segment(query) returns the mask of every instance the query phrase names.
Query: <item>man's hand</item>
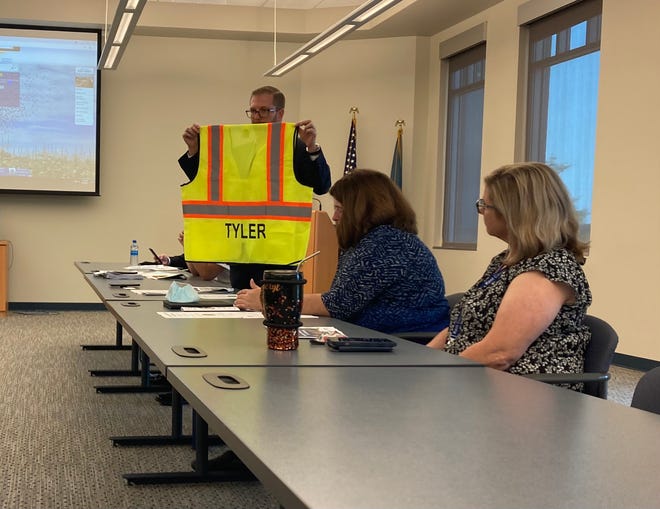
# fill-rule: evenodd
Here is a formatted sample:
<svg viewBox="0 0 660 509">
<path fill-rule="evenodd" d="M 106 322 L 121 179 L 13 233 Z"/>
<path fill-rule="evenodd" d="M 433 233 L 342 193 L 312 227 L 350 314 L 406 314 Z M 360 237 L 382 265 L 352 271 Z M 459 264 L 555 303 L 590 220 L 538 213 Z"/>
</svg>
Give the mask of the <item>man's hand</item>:
<svg viewBox="0 0 660 509">
<path fill-rule="evenodd" d="M 316 129 L 311 120 L 304 120 L 296 123 L 296 127 L 298 127 L 298 135 L 299 137 L 307 147 L 307 151 L 311 153 L 317 152 L 320 148 L 316 142 L 317 133 Z"/>
<path fill-rule="evenodd" d="M 198 124 L 194 124 L 187 128 L 186 128 L 182 136 L 182 137 L 188 148 L 188 156 L 191 157 L 198 153 L 199 149 L 199 139 L 200 127 Z"/>
</svg>

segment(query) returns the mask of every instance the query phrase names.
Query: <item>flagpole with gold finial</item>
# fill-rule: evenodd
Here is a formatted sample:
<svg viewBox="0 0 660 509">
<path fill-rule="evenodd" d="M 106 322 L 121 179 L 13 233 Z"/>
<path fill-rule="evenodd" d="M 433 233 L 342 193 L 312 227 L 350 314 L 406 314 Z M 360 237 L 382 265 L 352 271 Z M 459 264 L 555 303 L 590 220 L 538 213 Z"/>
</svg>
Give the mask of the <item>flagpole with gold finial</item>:
<svg viewBox="0 0 660 509">
<path fill-rule="evenodd" d="M 352 106 L 349 111 L 352 117 L 352 123 L 354 127 L 357 134 L 357 114 L 359 114 L 359 110 L 356 106 Z"/>
<path fill-rule="evenodd" d="M 390 177 L 401 190 L 402 188 L 402 182 L 403 178 L 402 173 L 402 166 L 403 162 L 402 151 L 402 140 L 403 128 L 405 125 L 405 120 L 400 119 L 395 122 L 395 126 L 397 129 L 397 135 L 393 157 Z"/>
<path fill-rule="evenodd" d="M 352 116 L 348 139 L 344 170 L 344 174 L 350 173 L 357 165 L 357 115 L 359 112 L 358 107 L 354 106 L 349 109 L 349 113 Z"/>
</svg>

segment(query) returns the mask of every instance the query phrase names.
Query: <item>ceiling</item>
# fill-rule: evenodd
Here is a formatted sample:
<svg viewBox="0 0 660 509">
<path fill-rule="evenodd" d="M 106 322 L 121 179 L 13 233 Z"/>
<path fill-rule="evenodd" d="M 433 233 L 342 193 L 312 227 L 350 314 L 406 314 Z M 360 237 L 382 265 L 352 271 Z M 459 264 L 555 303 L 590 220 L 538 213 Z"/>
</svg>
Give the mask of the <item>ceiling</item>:
<svg viewBox="0 0 660 509">
<path fill-rule="evenodd" d="M 298 9 L 328 8 L 335 7 L 353 7 L 361 4 L 365 0 L 269 0 L 149 0 L 152 1 L 206 4 L 235 6 L 252 7 L 263 7 L 272 8 L 276 4 L 277 8 Z"/>
<path fill-rule="evenodd" d="M 503 0 L 404 0 L 394 6 L 387 12 L 348 36 L 347 39 L 411 36 L 431 36 L 498 3 Z M 282 34 L 282 40 L 299 41 L 307 41 L 321 31 L 335 23 L 364 2 L 364 0 L 149 0 L 150 4 L 170 5 L 203 4 L 214 9 L 219 18 L 223 17 L 223 10 L 232 10 L 232 16 L 240 7 L 253 12 L 263 10 L 264 16 L 270 15 L 276 5 L 277 12 L 284 16 L 288 13 L 303 12 L 304 15 L 323 19 L 322 28 L 312 33 L 301 24 L 297 32 L 290 30 Z M 259 28 L 242 25 L 228 30 L 226 26 L 216 31 L 207 29 L 199 31 L 195 36 L 230 38 L 260 38 Z M 135 33 L 140 33 L 139 22 Z M 324 9 L 328 9 L 329 15 L 325 15 Z M 187 35 L 181 32 L 176 35 Z"/>
</svg>

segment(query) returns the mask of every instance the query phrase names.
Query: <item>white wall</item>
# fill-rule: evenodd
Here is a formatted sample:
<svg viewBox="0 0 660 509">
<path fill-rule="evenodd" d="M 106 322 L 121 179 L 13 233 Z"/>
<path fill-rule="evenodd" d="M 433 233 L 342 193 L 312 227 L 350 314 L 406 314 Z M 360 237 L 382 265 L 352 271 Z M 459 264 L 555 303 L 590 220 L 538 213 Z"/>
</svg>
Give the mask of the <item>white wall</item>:
<svg viewBox="0 0 660 509">
<path fill-rule="evenodd" d="M 242 122 L 250 89 L 272 82 L 287 93 L 287 121 L 311 118 L 318 124 L 319 138 L 337 180 L 343 169 L 351 106 L 358 106 L 358 165 L 390 171 L 396 119 L 404 119 L 404 190 L 417 210 L 424 240 L 431 246 L 443 206 L 437 197 L 440 62 L 437 44 L 479 23 L 487 22 L 487 56 L 482 164 L 483 173 L 515 159 L 519 38 L 515 15 L 522 0 L 505 0 L 496 6 L 431 38 L 404 38 L 341 42 L 280 80 L 265 80 L 261 74 L 273 64 L 271 43 L 134 36 L 118 71 L 103 73 L 101 197 L 64 197 L 0 195 L 0 235 L 12 241 L 15 248 L 9 288 L 9 302 L 98 302 L 73 267 L 73 260 L 127 260 L 129 243 L 134 236 L 145 250 L 149 246 L 161 251 L 177 252 L 176 234 L 181 227 L 178 186 L 185 180 L 175 161 L 184 149 L 180 136 L 184 127 L 193 122 Z M 660 71 L 656 64 L 660 35 L 653 25 L 660 15 L 660 4 L 653 0 L 604 0 L 599 103 L 591 254 L 585 268 L 595 299 L 590 311 L 609 320 L 620 333 L 619 353 L 660 360 L 660 343 L 651 324 L 660 300 L 656 294 L 660 276 L 654 263 L 660 250 L 660 210 L 655 204 L 660 181 L 655 142 L 660 105 L 657 89 Z M 477 252 L 434 250 L 446 280 L 448 293 L 466 289 L 480 275 L 490 258 L 504 247 L 480 229 Z M 298 45 L 280 45 L 281 56 Z"/>
</svg>

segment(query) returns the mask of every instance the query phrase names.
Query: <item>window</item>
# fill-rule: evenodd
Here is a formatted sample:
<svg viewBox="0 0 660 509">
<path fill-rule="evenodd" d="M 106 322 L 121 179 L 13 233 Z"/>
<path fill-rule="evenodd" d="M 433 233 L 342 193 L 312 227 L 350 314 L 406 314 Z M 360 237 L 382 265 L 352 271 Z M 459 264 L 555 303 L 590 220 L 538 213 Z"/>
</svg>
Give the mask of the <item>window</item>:
<svg viewBox="0 0 660 509">
<path fill-rule="evenodd" d="M 465 249 L 476 249 L 478 224 L 478 218 L 474 206 L 475 200 L 479 198 L 482 137 L 485 66 L 485 44 L 481 44 L 473 48 L 448 58 L 448 77 L 445 166 L 444 203 L 442 248 Z"/>
<path fill-rule="evenodd" d="M 529 42 L 526 141 L 525 159 L 545 162 L 559 173 L 572 196 L 581 224 L 580 238 L 589 240 L 590 233 L 598 86 L 600 55 L 600 33 L 602 4 L 600 0 L 587 0 L 529 25 Z"/>
</svg>

